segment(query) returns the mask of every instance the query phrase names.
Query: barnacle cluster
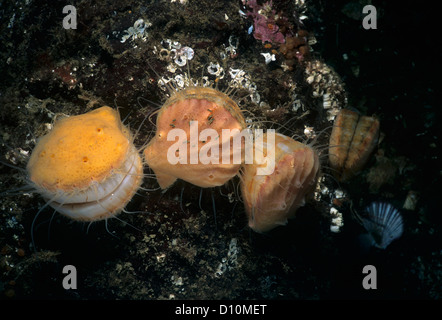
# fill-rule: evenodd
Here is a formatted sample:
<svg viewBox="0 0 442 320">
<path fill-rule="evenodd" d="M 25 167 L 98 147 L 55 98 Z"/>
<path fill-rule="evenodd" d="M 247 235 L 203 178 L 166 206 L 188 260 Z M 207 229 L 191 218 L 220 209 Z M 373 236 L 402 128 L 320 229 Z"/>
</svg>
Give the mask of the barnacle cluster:
<svg viewBox="0 0 442 320">
<path fill-rule="evenodd" d="M 323 194 L 328 194 L 330 198 L 330 210 L 329 212 L 331 221 L 330 226 L 330 231 L 336 233 L 340 232 L 344 225 L 344 219 L 343 214 L 340 210 L 342 205 L 341 201 L 345 201 L 347 196 L 343 190 L 339 189 L 336 189 L 330 194 L 329 190 L 323 190 Z"/>
<path fill-rule="evenodd" d="M 307 61 L 305 69 L 306 80 L 311 86 L 313 91 L 312 92 L 313 97 L 319 99 L 319 100 L 323 107 L 327 112 L 327 120 L 333 121 L 340 109 L 346 106 L 347 102 L 346 93 L 341 79 L 337 73 L 332 68 L 322 61 L 316 60 Z"/>
<path fill-rule="evenodd" d="M 229 244 L 229 247 L 228 252 L 226 257 L 223 257 L 217 268 L 215 272 L 215 277 L 219 278 L 220 277 L 225 273 L 228 271 L 232 270 L 238 266 L 238 255 L 240 251 L 239 247 L 238 246 L 238 242 L 236 238 L 232 238 Z"/>
<path fill-rule="evenodd" d="M 165 39 L 161 41 L 161 47 L 154 46 L 153 53 L 158 56 L 159 59 L 163 61 L 168 62 L 167 68 L 168 72 L 172 74 L 176 73 L 178 69 L 185 66 L 189 61 L 193 59 L 194 55 L 194 50 L 190 47 L 186 46 L 182 46 L 180 42 L 169 39 Z M 158 85 L 163 91 L 167 91 L 167 84 L 172 81 L 177 87 L 181 88 L 192 85 L 194 83 L 187 73 L 182 73 L 176 75 L 173 77 L 162 76 L 158 81 Z"/>
<path fill-rule="evenodd" d="M 138 39 L 142 39 L 140 40 L 146 41 L 148 36 L 147 29 L 149 27 L 152 25 L 149 21 L 144 21 L 143 19 L 139 19 L 134 23 L 133 27 L 130 27 L 126 30 L 124 30 L 124 34 L 125 33 L 122 37 L 120 43 L 124 43 L 129 39 L 133 40 Z"/>
<path fill-rule="evenodd" d="M 227 46 L 224 45 L 225 49 L 224 48 L 224 52 L 221 52 L 220 57 L 223 60 L 227 59 L 227 57 L 234 58 L 237 56 L 237 51 L 239 43 L 239 39 L 235 36 L 234 35 L 230 35 L 228 41 L 229 45 Z"/>
<path fill-rule="evenodd" d="M 166 39 L 161 41 L 161 48 L 154 47 L 153 53 L 158 55 L 158 57 L 162 60 L 171 63 L 166 67 L 170 72 L 174 73 L 178 67 L 182 67 L 186 65 L 188 60 L 192 60 L 194 56 L 194 50 L 187 46 L 183 46 L 177 41 L 173 41 L 170 39 Z"/>
</svg>

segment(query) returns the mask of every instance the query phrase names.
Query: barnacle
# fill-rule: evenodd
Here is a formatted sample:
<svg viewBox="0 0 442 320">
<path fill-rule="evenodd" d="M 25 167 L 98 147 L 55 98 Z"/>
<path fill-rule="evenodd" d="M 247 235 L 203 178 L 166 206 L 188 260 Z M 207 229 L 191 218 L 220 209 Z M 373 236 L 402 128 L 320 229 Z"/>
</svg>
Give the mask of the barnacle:
<svg viewBox="0 0 442 320">
<path fill-rule="evenodd" d="M 305 74 L 307 83 L 311 85 L 313 91 L 312 93 L 314 98 L 322 99 L 322 104 L 327 113 L 327 121 L 333 121 L 341 109 L 347 104 L 347 99 L 343 82 L 337 73 L 328 65 L 318 60 L 306 60 Z"/>
<path fill-rule="evenodd" d="M 139 19 L 134 23 L 133 27 L 129 27 L 128 29 L 124 31 L 125 33 L 122 38 L 120 42 L 123 43 L 127 41 L 128 39 L 132 38 L 132 40 L 134 40 L 138 38 L 140 38 L 144 40 L 146 39 L 147 35 L 146 29 L 152 25 L 149 21 L 145 22 L 143 19 Z"/>
</svg>

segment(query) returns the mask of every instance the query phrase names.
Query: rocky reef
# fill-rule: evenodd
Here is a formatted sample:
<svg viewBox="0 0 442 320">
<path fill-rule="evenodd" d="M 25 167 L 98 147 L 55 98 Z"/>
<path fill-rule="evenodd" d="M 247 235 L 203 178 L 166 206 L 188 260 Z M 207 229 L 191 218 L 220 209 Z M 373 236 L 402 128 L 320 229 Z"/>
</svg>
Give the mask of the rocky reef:
<svg viewBox="0 0 442 320">
<path fill-rule="evenodd" d="M 406 5 L 398 7 L 388 2 L 377 4 L 377 29 L 365 30 L 362 9 L 369 1 L 193 1 L 71 1 L 76 10 L 76 28 L 65 29 L 63 8 L 67 3 L 35 0 L 1 2 L 0 99 L 0 295 L 3 299 L 267 299 L 277 299 L 402 298 L 441 299 L 442 232 L 438 188 L 441 182 L 439 137 L 437 127 L 440 116 L 435 97 L 436 83 L 428 74 L 437 58 L 432 36 L 423 31 L 430 8 L 420 8 L 410 15 Z M 50 131 L 58 117 L 81 114 L 105 105 L 117 108 L 125 125 L 135 134 L 134 143 L 139 149 L 152 138 L 156 128 L 150 118 L 168 97 L 167 82 L 183 88 L 189 81 L 189 77 L 235 95 L 249 125 L 273 129 L 311 144 L 318 152 L 322 167 L 313 198 L 300 208 L 286 226 L 278 227 L 265 234 L 255 233 L 247 227 L 247 218 L 236 178 L 221 187 L 204 189 L 179 181 L 162 193 L 154 178 L 145 178 L 142 187 L 118 218 L 91 224 L 73 221 L 53 211 L 38 194 L 31 192 L 25 168 L 38 138 Z M 374 152 L 357 176 L 342 183 L 335 179 L 328 163 L 328 146 L 334 118 L 343 107 L 380 119 L 380 137 Z M 355 217 L 372 201 L 387 201 L 401 212 L 404 222 L 404 234 L 385 249 L 364 247 L 359 238 L 365 230 Z M 365 265 L 376 266 L 379 286 L 376 290 L 366 290 L 361 284 Z M 62 286 L 66 264 L 77 269 L 77 288 L 66 290 Z M 421 45 L 412 45 L 409 39 L 418 41 Z"/>
</svg>

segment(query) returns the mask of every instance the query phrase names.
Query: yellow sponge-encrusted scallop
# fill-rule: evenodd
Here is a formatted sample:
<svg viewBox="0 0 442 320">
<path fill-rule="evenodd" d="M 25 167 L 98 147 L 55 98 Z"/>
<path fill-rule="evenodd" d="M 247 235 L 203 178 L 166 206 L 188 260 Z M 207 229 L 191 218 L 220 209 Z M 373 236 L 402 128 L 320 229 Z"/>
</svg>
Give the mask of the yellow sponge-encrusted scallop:
<svg viewBox="0 0 442 320">
<path fill-rule="evenodd" d="M 126 157 L 130 144 L 130 133 L 121 123 L 118 112 L 109 107 L 105 106 L 82 115 L 72 116 L 56 122 L 52 131 L 41 139 L 33 151 L 27 167 L 31 180 L 37 185 L 52 191 L 59 189 L 66 191 L 82 189 L 94 181 L 100 182 L 112 173 L 112 169 L 120 168 Z"/>
</svg>

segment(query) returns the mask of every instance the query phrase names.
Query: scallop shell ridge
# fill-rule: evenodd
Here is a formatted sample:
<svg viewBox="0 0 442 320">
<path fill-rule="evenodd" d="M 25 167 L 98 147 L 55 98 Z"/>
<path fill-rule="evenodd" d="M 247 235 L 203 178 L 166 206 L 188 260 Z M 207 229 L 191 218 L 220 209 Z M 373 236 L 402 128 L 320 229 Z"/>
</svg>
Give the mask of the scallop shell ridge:
<svg viewBox="0 0 442 320">
<path fill-rule="evenodd" d="M 375 246 L 379 248 L 384 249 L 394 240 L 401 236 L 403 232 L 403 220 L 400 212 L 391 205 L 387 203 L 372 202 L 366 209 L 367 215 L 361 219 L 364 227 L 370 234 L 373 238 Z"/>
</svg>

